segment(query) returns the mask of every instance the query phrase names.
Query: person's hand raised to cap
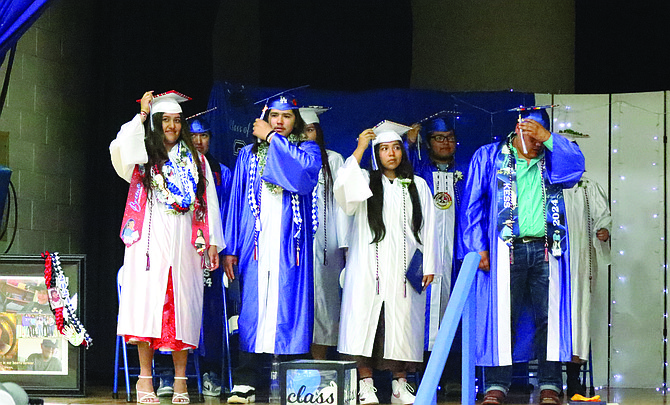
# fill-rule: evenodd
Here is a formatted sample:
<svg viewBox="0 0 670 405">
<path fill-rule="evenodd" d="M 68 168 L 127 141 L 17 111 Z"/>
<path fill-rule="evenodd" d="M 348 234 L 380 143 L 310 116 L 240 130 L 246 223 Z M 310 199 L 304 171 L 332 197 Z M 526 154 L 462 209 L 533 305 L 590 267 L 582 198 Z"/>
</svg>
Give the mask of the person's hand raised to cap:
<svg viewBox="0 0 670 405">
<path fill-rule="evenodd" d="M 153 97 L 153 91 L 148 91 L 146 92 L 145 92 L 140 101 L 141 106 L 140 109 L 140 113 L 142 116 L 142 122 L 150 115 L 151 105 L 151 104 Z"/>
<path fill-rule="evenodd" d="M 420 131 L 422 127 L 419 123 L 415 123 L 407 133 L 407 141 L 412 144 L 416 143 Z"/>
<path fill-rule="evenodd" d="M 261 119 L 256 119 L 253 125 L 253 135 L 262 140 L 266 140 L 267 137 L 273 130 L 272 126 L 266 121 Z"/>
<path fill-rule="evenodd" d="M 521 120 L 517 125 L 518 128 L 523 131 L 523 136 L 529 136 L 534 139 L 540 142 L 544 142 L 550 138 L 551 134 L 549 131 L 544 128 L 541 124 L 534 120 L 527 118 Z"/>
<path fill-rule="evenodd" d="M 376 138 L 376 134 L 374 132 L 372 128 L 368 128 L 359 134 L 358 139 L 358 144 L 356 149 L 352 155 L 356 158 L 359 164 L 361 162 L 363 154 L 372 140 Z"/>
</svg>

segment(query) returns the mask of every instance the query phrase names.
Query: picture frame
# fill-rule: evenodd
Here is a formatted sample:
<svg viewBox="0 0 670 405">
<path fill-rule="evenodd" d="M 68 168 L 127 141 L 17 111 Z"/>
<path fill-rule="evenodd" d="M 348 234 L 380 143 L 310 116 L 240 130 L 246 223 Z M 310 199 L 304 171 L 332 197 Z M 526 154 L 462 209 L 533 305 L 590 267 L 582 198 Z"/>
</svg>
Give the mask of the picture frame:
<svg viewBox="0 0 670 405">
<path fill-rule="evenodd" d="M 55 314 L 52 310 L 64 304 L 54 289 L 46 289 L 44 274 L 45 262 L 41 255 L 1 255 L 0 260 L 0 382 L 13 382 L 21 386 L 28 394 L 55 396 L 85 396 L 85 348 L 81 346 L 74 346 L 57 330 Z M 83 321 L 85 320 L 85 299 L 84 280 L 86 255 L 59 255 L 61 268 L 68 282 L 68 289 L 71 303 L 76 302 L 76 316 Z"/>
</svg>

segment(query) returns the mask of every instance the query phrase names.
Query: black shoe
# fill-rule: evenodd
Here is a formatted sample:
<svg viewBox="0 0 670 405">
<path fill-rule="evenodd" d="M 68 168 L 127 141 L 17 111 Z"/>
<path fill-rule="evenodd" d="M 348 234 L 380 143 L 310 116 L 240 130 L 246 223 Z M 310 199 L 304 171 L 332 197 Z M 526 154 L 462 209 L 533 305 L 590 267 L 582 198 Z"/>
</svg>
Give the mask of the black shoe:
<svg viewBox="0 0 670 405">
<path fill-rule="evenodd" d="M 579 381 L 575 382 L 567 381 L 567 398 L 569 399 L 576 394 L 583 395 L 581 396 L 586 396 L 586 389 L 584 385 L 582 385 Z"/>
<path fill-rule="evenodd" d="M 232 390 L 231 394 L 227 399 L 227 403 L 234 403 L 238 404 L 253 403 L 255 402 L 255 388 L 250 386 L 244 385 L 235 385 Z"/>
<path fill-rule="evenodd" d="M 566 380 L 567 386 L 567 396 L 569 400 L 573 395 L 578 394 L 585 396 L 586 392 L 586 389 L 584 385 L 582 385 L 579 378 L 582 365 L 578 363 L 568 362 L 566 365 L 567 376 Z"/>
</svg>

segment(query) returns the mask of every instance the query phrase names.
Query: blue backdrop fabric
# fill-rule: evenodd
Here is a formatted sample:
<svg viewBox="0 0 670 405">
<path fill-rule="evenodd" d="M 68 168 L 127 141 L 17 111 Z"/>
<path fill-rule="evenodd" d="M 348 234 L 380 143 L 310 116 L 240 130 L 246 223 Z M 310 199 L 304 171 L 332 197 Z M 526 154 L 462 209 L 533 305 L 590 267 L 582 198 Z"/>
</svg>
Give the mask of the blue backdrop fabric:
<svg viewBox="0 0 670 405">
<path fill-rule="evenodd" d="M 454 120 L 458 143 L 456 158 L 458 162 L 467 165 L 471 156 L 478 147 L 506 135 L 514 129 L 517 115 L 506 110 L 523 105 L 534 105 L 534 93 L 502 92 L 483 92 L 453 93 L 423 90 L 389 89 L 358 92 L 326 91 L 307 88 L 293 92 L 300 106 L 319 105 L 333 108 L 320 116 L 327 148 L 339 152 L 345 159 L 351 155 L 357 144 L 357 137 L 364 129 L 372 127 L 384 119 L 409 125 L 442 110 L 458 111 L 460 115 Z M 212 134 L 210 150 L 218 160 L 233 170 L 238 149 L 255 140 L 252 135 L 254 120 L 260 116 L 264 104 L 256 102 L 286 89 L 250 87 L 226 82 L 216 82 L 212 88 L 208 108 L 218 108 L 207 116 L 211 120 Z M 364 157 L 363 167 L 369 167 L 369 157 Z"/>
<path fill-rule="evenodd" d="M 47 7 L 49 0 L 0 0 L 0 61 L 2 61 L 7 51 L 16 44 L 23 34 L 41 14 L 43 10 Z"/>
</svg>

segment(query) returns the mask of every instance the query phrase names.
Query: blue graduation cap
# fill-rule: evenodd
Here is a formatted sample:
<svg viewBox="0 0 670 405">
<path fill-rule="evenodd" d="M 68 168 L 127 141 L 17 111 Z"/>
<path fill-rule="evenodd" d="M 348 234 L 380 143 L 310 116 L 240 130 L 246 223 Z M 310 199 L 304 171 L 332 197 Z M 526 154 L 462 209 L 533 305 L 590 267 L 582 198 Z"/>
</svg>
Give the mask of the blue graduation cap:
<svg viewBox="0 0 670 405">
<path fill-rule="evenodd" d="M 519 119 L 531 119 L 541 124 L 545 129 L 550 130 L 550 119 L 548 114 L 546 110 L 549 108 L 553 108 L 559 105 L 544 105 L 542 106 L 521 106 L 507 110 L 513 112 L 518 112 L 519 116 Z"/>
<path fill-rule="evenodd" d="M 518 120 L 531 119 L 537 122 L 542 125 L 545 129 L 550 130 L 550 119 L 546 109 L 551 108 L 557 107 L 559 105 L 545 105 L 541 106 L 521 106 L 507 110 L 513 112 L 518 112 L 519 116 Z M 520 131 L 520 135 L 523 142 L 522 143 L 524 153 L 527 153 L 527 150 L 523 136 L 523 131 Z"/>
<path fill-rule="evenodd" d="M 299 109 L 297 101 L 293 95 L 288 92 L 300 89 L 305 88 L 310 86 L 308 85 L 301 86 L 282 91 L 269 97 L 265 98 L 255 102 L 254 104 L 266 103 L 265 104 L 260 116 L 261 120 L 268 109 L 287 110 L 294 110 Z"/>
<path fill-rule="evenodd" d="M 448 116 L 458 118 L 461 114 L 460 112 L 452 110 L 442 110 L 421 119 L 417 123 L 422 124 L 428 122 L 426 129 L 427 133 L 429 134 L 433 132 L 444 132 L 453 131 L 454 129 L 453 119 L 444 119 Z"/>
<path fill-rule="evenodd" d="M 454 123 L 454 118 L 458 119 L 462 113 L 452 110 L 442 110 L 421 119 L 417 122 L 420 124 L 428 123 L 425 127 L 428 136 L 435 132 L 445 132 L 454 131 L 455 126 Z M 421 134 L 418 134 L 416 143 L 421 144 Z M 418 156 L 421 160 L 421 148 L 418 148 Z"/>
<path fill-rule="evenodd" d="M 189 124 L 189 128 L 191 133 L 198 133 L 211 132 L 211 127 L 208 121 L 205 116 L 209 113 L 217 109 L 217 107 L 215 107 L 186 118 L 187 123 Z"/>
<path fill-rule="evenodd" d="M 428 134 L 435 132 L 448 132 L 454 130 L 454 126 L 452 120 L 445 120 L 444 118 L 438 117 L 428 121 L 428 125 L 426 126 L 426 130 Z"/>
</svg>

